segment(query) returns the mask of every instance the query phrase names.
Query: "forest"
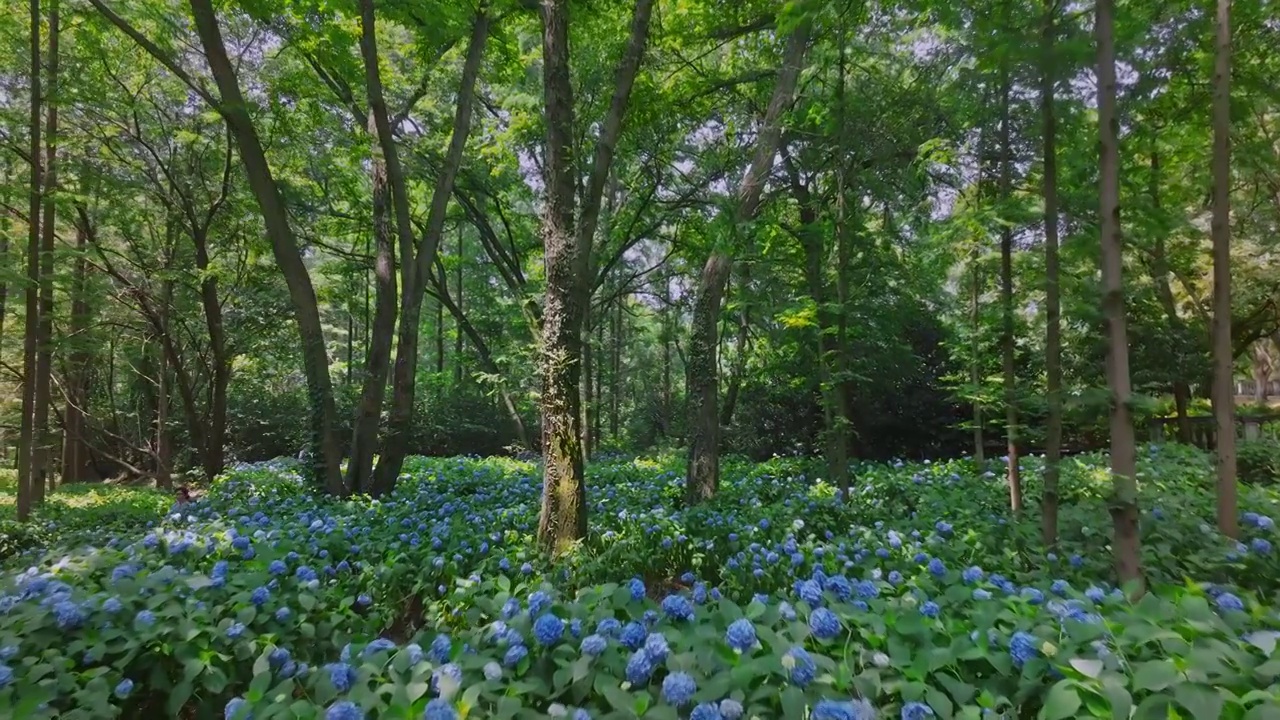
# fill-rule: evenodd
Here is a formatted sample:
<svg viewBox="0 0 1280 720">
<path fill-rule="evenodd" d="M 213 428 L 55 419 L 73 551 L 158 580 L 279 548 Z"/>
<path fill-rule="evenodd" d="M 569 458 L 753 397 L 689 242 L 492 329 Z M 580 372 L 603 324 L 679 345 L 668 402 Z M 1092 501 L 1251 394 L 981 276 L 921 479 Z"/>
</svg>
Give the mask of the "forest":
<svg viewBox="0 0 1280 720">
<path fill-rule="evenodd" d="M 852 720 L 1280 718 L 1280 379 L 1280 12 L 1273 0 L 1186 2 L 1001 0 L 11 0 L 0 11 L 0 718 L 592 718 Z"/>
</svg>

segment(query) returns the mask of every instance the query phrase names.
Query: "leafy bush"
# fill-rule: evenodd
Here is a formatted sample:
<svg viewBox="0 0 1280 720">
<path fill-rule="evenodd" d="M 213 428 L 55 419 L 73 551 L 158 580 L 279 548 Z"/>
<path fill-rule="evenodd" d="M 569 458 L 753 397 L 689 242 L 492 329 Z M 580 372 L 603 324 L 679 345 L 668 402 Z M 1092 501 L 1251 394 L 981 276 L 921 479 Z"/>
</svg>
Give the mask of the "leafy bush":
<svg viewBox="0 0 1280 720">
<path fill-rule="evenodd" d="M 589 485 L 591 532 L 576 552 L 554 563 L 533 542 L 541 484 L 536 465 L 510 460 L 411 458 L 396 493 L 379 501 L 312 496 L 287 461 L 237 467 L 196 502 L 149 529 L 83 531 L 90 549 L 51 552 L 0 582 L 0 716 L 71 718 L 181 716 L 340 718 L 386 717 L 809 718 L 957 718 L 1271 718 L 1280 713 L 1280 617 L 1259 599 L 1278 589 L 1275 513 L 1280 499 L 1269 487 L 1242 487 L 1243 545 L 1213 531 L 1212 468 L 1207 456 L 1189 448 L 1160 445 L 1140 454 L 1144 556 L 1151 592 L 1135 603 L 1111 586 L 1105 456 L 1079 456 L 1063 467 L 1062 541 L 1052 554 L 1038 543 L 1039 458 L 1025 460 L 1027 512 L 1012 517 L 998 468 L 968 461 L 858 466 L 847 503 L 820 479 L 821 464 L 804 458 L 725 462 L 720 496 L 700 508 L 679 509 L 684 471 L 677 458 L 623 458 L 592 464 Z"/>
<path fill-rule="evenodd" d="M 1280 441 L 1269 438 L 1256 440 L 1248 440 L 1240 442 L 1237 449 L 1237 470 L 1239 481 L 1249 484 L 1273 484 L 1280 480 Z"/>
</svg>

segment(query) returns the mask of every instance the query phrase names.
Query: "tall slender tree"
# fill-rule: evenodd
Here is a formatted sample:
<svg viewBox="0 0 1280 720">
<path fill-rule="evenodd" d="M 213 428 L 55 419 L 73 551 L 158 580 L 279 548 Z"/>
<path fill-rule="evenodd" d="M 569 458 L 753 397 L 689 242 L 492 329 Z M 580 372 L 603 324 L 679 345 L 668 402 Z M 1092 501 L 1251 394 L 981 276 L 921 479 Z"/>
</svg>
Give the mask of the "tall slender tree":
<svg viewBox="0 0 1280 720">
<path fill-rule="evenodd" d="M 29 519 L 33 503 L 33 444 L 35 437 L 35 385 L 39 315 L 40 252 L 41 245 L 40 224 L 42 168 L 41 153 L 41 31 L 42 17 L 39 0 L 30 0 L 30 48 L 29 77 L 30 99 L 29 130 L 29 161 L 31 166 L 28 217 L 29 229 L 26 264 L 25 317 L 23 356 L 23 390 L 20 429 L 18 469 L 19 480 L 17 514 L 21 522 Z"/>
<path fill-rule="evenodd" d="M 634 83 L 645 53 L 654 0 L 637 0 L 632 17 L 628 39 L 615 73 L 614 90 L 596 144 L 575 224 L 575 201 L 578 189 L 573 151 L 575 112 L 570 72 L 568 0 L 545 0 L 542 6 L 545 144 L 544 157 L 545 200 L 541 228 L 546 286 L 540 338 L 541 409 L 544 463 L 544 490 L 537 537 L 544 547 L 560 553 L 586 534 L 586 501 L 582 442 L 583 424 L 580 381 L 584 320 L 592 286 L 590 254 L 601 211 L 601 203 Z"/>
<path fill-rule="evenodd" d="M 1239 534 L 1237 514 L 1235 401 L 1233 388 L 1234 358 L 1232 339 L 1230 252 L 1231 237 L 1230 218 L 1230 94 L 1231 51 L 1230 0 L 1216 0 L 1215 59 L 1213 81 L 1212 219 L 1213 295 L 1212 351 L 1213 359 L 1213 410 L 1216 421 L 1217 519 L 1220 532 L 1235 539 Z"/>
<path fill-rule="evenodd" d="M 1114 36 L 1114 0 L 1097 0 L 1095 21 L 1100 159 L 1099 164 L 1101 238 L 1102 308 L 1106 329 L 1106 373 L 1110 395 L 1110 440 L 1113 489 L 1110 505 L 1114 526 L 1113 548 L 1118 579 L 1125 584 L 1133 583 L 1136 591 L 1141 591 L 1140 547 L 1136 475 L 1136 448 L 1131 406 L 1131 390 L 1125 300 L 1122 278 L 1122 240 L 1120 220 L 1119 131 Z"/>
<path fill-rule="evenodd" d="M 1000 118 L 999 133 L 1000 155 L 998 190 L 1002 218 L 1000 231 L 1001 243 L 1000 285 L 1001 297 L 1001 347 L 1007 447 L 1006 468 L 1011 510 L 1020 514 L 1023 504 L 1019 452 L 1018 423 L 1018 398 L 1015 353 L 1015 342 L 1013 270 L 1013 225 L 1004 215 L 1008 213 L 1012 192 L 1011 98 L 1012 88 L 1008 57 L 1003 57 L 1000 66 Z M 1008 16 L 1010 2 L 1004 2 L 1004 32 L 1011 32 Z"/>
<path fill-rule="evenodd" d="M 696 287 L 688 355 L 686 365 L 689 412 L 689 459 L 686 484 L 686 503 L 695 504 L 712 497 L 718 487 L 720 427 L 719 423 L 718 332 L 722 301 L 732 268 L 733 258 L 728 249 L 716 249 L 711 252 L 703 268 Z M 770 101 L 762 121 L 751 164 L 737 191 L 737 205 L 732 217 L 733 233 L 738 234 L 756 217 L 765 181 L 772 170 L 781 135 L 784 112 L 793 99 L 810 38 L 811 20 L 805 17 L 795 26 L 788 37 L 781 64 Z"/>
<path fill-rule="evenodd" d="M 1055 546 L 1058 538 L 1058 515 L 1060 464 L 1063 424 L 1061 341 L 1061 310 L 1059 272 L 1059 241 L 1055 91 L 1056 77 L 1055 22 L 1058 5 L 1057 0 L 1045 0 L 1041 52 L 1040 96 L 1042 127 L 1043 181 L 1043 200 L 1046 276 L 1046 390 L 1047 410 L 1045 450 L 1044 493 L 1041 505 L 1043 542 L 1049 547 Z"/>
</svg>

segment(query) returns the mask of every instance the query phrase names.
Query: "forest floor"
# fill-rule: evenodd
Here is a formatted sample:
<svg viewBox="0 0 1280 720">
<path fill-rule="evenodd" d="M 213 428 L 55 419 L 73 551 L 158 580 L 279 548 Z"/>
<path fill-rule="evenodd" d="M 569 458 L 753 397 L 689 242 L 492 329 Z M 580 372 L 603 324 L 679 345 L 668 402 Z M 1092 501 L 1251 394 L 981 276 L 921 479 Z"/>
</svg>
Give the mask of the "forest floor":
<svg viewBox="0 0 1280 720">
<path fill-rule="evenodd" d="M 1143 565 L 1150 591 L 1137 602 L 1112 585 L 1106 456 L 1085 454 L 1064 461 L 1059 545 L 1050 552 L 1040 543 L 1040 460 L 1024 460 L 1026 511 L 1010 515 L 1002 467 L 969 461 L 857 465 L 852 497 L 840 502 L 815 461 L 725 462 L 720 496 L 704 507 L 680 509 L 683 470 L 675 457 L 619 458 L 590 465 L 588 496 L 590 533 L 577 551 L 555 560 L 540 553 L 534 541 L 541 484 L 535 465 L 504 459 L 411 459 L 395 495 L 383 501 L 329 499 L 310 492 L 289 460 L 240 467 L 175 516 L 168 495 L 137 487 L 71 486 L 57 490 L 25 529 L 0 516 L 5 568 L 0 584 L 0 715 L 28 717 L 143 717 L 210 713 L 234 717 L 472 717 L 837 718 L 1014 717 L 1280 717 L 1280 622 L 1273 596 L 1280 583 L 1275 522 L 1280 496 L 1272 487 L 1241 486 L 1242 542 L 1228 540 L 1214 530 L 1213 470 L 1209 455 L 1169 444 L 1140 451 Z"/>
</svg>

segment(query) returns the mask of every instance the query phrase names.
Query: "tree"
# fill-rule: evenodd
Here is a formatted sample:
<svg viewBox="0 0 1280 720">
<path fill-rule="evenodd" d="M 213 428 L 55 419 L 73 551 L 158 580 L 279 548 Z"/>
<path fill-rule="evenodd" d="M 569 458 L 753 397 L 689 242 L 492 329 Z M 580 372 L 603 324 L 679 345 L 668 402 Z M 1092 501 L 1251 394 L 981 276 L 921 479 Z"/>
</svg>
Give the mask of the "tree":
<svg viewBox="0 0 1280 720">
<path fill-rule="evenodd" d="M 1099 141 L 1100 153 L 1099 166 L 1102 291 L 1102 310 L 1106 327 L 1106 374 L 1110 397 L 1109 424 L 1113 490 L 1110 505 L 1114 526 L 1113 544 L 1117 574 L 1121 583 L 1141 584 L 1136 474 L 1136 451 L 1131 405 L 1131 393 L 1122 268 L 1122 246 L 1119 199 L 1119 122 L 1117 114 L 1113 0 L 1099 0 L 1096 5 L 1095 25 L 1097 69 Z"/>
<path fill-rule="evenodd" d="M 544 468 L 544 489 L 538 529 L 539 542 L 560 553 L 586 534 L 585 482 L 582 447 L 581 368 L 583 319 L 590 299 L 591 242 L 599 220 L 601 202 L 633 86 L 643 58 L 654 0 L 637 0 L 626 45 L 615 74 L 614 91 L 595 146 L 580 213 L 575 221 L 575 196 L 579 182 L 574 178 L 574 100 L 569 68 L 569 0 L 546 0 L 542 8 L 544 105 L 546 138 L 543 157 L 545 198 L 541 229 L 546 287 L 541 319 L 539 351 Z"/>
<path fill-rule="evenodd" d="M 23 355 L 23 389 L 19 446 L 18 473 L 19 482 L 17 512 L 19 521 L 28 521 L 32 509 L 35 487 L 33 473 L 37 472 L 34 442 L 36 435 L 36 386 L 38 339 L 41 236 L 39 222 L 41 203 L 42 164 L 41 159 L 41 80 L 40 76 L 41 58 L 40 30 L 42 21 L 39 0 L 30 0 L 30 115 L 29 130 L 30 196 L 28 220 L 29 229 L 26 266 L 25 317 Z"/>
<path fill-rule="evenodd" d="M 732 267 L 733 257 L 729 249 L 718 249 L 711 252 L 704 265 L 696 288 L 687 364 L 687 391 L 689 398 L 689 459 L 686 483 L 686 503 L 695 504 L 711 497 L 718 487 L 720 438 L 717 356 L 719 344 L 718 326 L 721 304 Z M 772 169 L 781 135 L 784 113 L 793 98 L 808 45 L 811 26 L 808 16 L 799 19 L 789 34 L 771 99 L 762 119 L 751 165 L 737 190 L 737 203 L 731 217 L 734 236 L 744 232 L 757 215 L 765 182 Z"/>
<path fill-rule="evenodd" d="M 1057 523 L 1059 496 L 1060 461 L 1063 425 L 1059 264 L 1059 236 L 1055 99 L 1056 72 L 1055 55 L 1055 16 L 1057 12 L 1057 0 L 1045 0 L 1041 52 L 1040 97 L 1042 128 L 1043 178 L 1042 182 L 1045 246 L 1046 343 L 1045 348 L 1047 419 L 1045 450 L 1044 493 L 1041 505 L 1043 542 L 1050 548 L 1056 545 L 1058 536 Z"/>
<path fill-rule="evenodd" d="M 1232 539 L 1239 536 L 1236 493 L 1236 437 L 1234 385 L 1234 356 L 1232 338 L 1230 190 L 1230 83 L 1231 61 L 1230 0 L 1217 0 L 1213 84 L 1212 215 L 1213 301 L 1212 349 L 1214 371 L 1212 400 L 1216 426 L 1217 521 L 1220 531 Z"/>
</svg>

